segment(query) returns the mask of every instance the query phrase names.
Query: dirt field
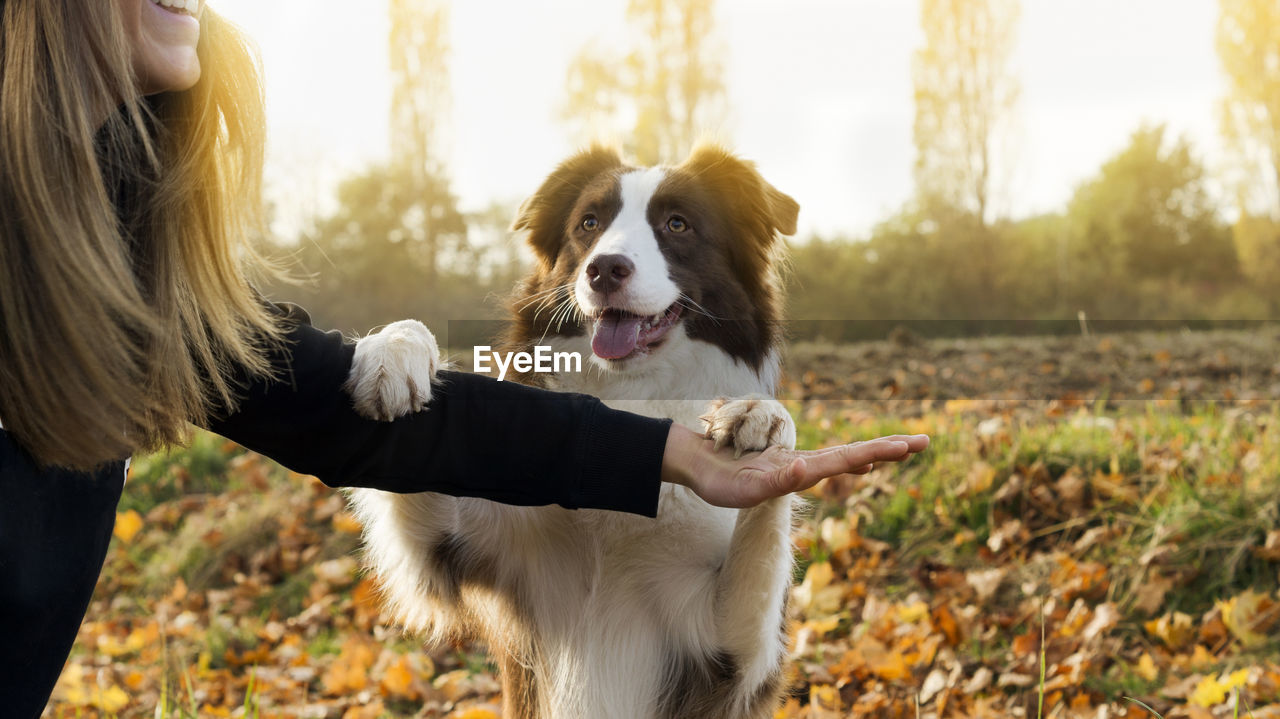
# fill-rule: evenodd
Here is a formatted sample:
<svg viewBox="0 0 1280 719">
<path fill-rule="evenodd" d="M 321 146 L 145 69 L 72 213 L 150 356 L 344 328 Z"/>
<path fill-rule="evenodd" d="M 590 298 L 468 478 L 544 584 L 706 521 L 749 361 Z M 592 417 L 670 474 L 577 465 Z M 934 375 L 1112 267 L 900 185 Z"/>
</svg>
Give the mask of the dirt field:
<svg viewBox="0 0 1280 719">
<path fill-rule="evenodd" d="M 800 400 L 871 401 L 889 410 L 917 405 L 919 400 L 979 399 L 1105 401 L 1112 406 L 1123 401 L 1156 399 L 1201 400 L 1280 399 L 1280 323 L 1268 323 L 1246 330 L 1140 332 L 1086 337 L 1037 337 L 924 340 L 904 329 L 893 331 L 887 340 L 838 346 L 799 342 L 789 349 L 784 397 Z"/>
</svg>

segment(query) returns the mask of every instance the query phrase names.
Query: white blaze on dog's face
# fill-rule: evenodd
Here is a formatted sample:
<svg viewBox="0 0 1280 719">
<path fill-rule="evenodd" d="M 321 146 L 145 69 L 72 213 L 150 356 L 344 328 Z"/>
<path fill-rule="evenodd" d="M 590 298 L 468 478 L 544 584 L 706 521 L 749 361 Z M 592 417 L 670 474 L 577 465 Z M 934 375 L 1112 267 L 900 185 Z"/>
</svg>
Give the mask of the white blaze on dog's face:
<svg viewBox="0 0 1280 719">
<path fill-rule="evenodd" d="M 699 148 L 679 166 L 638 169 L 625 166 L 613 151 L 594 148 L 566 160 L 524 205 L 513 228 L 525 231 L 540 263 L 516 299 L 513 338 L 518 345 L 548 337 L 586 337 L 598 364 L 610 369 L 629 369 L 683 337 L 716 346 L 734 359 L 758 369 L 775 346 L 781 311 L 776 272 L 779 234 L 794 234 L 798 205 L 764 181 L 751 165 L 716 147 Z M 578 309 L 577 321 L 569 320 L 568 306 Z"/>
<path fill-rule="evenodd" d="M 669 275 L 667 263 L 649 218 L 650 202 L 667 172 L 660 167 L 626 172 L 617 178 L 619 205 L 616 216 L 602 218 L 591 212 L 585 214 L 583 220 L 599 238 L 580 265 L 574 290 L 578 307 L 592 322 L 592 349 L 595 356 L 605 360 L 624 360 L 647 354 L 662 343 L 680 316 L 680 289 Z"/>
</svg>

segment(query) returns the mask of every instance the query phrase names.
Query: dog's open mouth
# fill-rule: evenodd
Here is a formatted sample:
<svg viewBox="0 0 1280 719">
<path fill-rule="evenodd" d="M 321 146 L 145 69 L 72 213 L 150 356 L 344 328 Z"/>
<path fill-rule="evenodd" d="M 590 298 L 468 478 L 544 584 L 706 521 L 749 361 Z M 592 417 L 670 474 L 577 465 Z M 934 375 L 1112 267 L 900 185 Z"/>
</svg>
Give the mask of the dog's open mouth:
<svg viewBox="0 0 1280 719">
<path fill-rule="evenodd" d="M 596 316 L 592 341 L 592 350 L 595 355 L 605 360 L 619 360 L 646 353 L 658 345 L 679 319 L 681 307 L 674 303 L 659 315 L 643 316 L 617 309 L 606 309 Z"/>
</svg>

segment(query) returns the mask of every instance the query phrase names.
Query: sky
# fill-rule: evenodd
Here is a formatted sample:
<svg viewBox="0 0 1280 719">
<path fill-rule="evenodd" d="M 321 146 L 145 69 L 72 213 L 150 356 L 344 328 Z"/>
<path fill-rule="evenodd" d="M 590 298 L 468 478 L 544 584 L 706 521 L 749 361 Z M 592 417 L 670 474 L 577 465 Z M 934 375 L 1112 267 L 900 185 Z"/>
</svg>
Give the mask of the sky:
<svg viewBox="0 0 1280 719">
<path fill-rule="evenodd" d="M 865 237 L 876 224 L 898 210 L 913 192 L 911 52 L 922 44 L 918 3 L 913 0 L 720 0 L 717 8 L 730 111 L 726 126 L 707 129 L 757 165 L 766 179 L 801 203 L 800 235 Z M 1212 172 L 1224 163 L 1215 110 L 1226 89 L 1213 46 L 1217 9 L 1215 0 L 1024 0 L 1013 68 L 1022 88 L 1017 117 L 1005 141 L 1011 158 L 998 209 L 1015 218 L 1063 208 L 1078 184 L 1092 177 L 1142 123 L 1162 123 L 1188 139 Z M 451 3 L 451 117 L 448 166 L 464 211 L 520 202 L 578 143 L 557 117 L 569 61 L 584 43 L 626 46 L 625 0 L 468 0 Z M 261 48 L 268 83 L 268 192 L 279 213 L 277 231 L 288 236 L 306 216 L 333 210 L 333 189 L 341 178 L 388 157 L 387 21 L 384 1 L 286 0 L 208 0 L 215 9 L 247 30 Z"/>
</svg>

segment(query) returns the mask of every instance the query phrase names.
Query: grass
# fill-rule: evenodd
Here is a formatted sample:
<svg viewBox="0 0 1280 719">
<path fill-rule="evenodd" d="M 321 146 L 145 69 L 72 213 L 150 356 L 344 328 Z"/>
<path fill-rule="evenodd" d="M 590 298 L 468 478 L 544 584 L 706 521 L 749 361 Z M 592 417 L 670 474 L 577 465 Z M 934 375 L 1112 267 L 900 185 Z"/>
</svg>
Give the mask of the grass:
<svg viewBox="0 0 1280 719">
<path fill-rule="evenodd" d="M 171 697 L 169 688 L 174 683 L 171 677 L 167 677 L 162 687 L 160 698 L 154 712 L 155 719 L 202 719 L 201 707 L 197 699 L 189 670 L 184 670 L 181 676 L 182 696 Z M 251 671 L 248 686 L 241 709 L 237 716 L 243 719 L 259 719 L 261 710 L 255 672 Z M 114 719 L 114 715 L 109 716 Z"/>
<path fill-rule="evenodd" d="M 896 478 L 889 494 L 865 502 L 863 534 L 906 550 L 909 556 L 933 556 L 949 562 L 978 562 L 977 552 L 1005 520 L 1019 517 L 1030 532 L 1030 543 L 1021 549 L 1074 542 L 1092 527 L 1108 528 L 1120 534 L 1118 540 L 1098 546 L 1091 554 L 1112 566 L 1128 566 L 1137 582 L 1141 557 L 1146 551 L 1168 546 L 1167 564 L 1200 568 L 1197 579 L 1175 595 L 1173 609 L 1202 611 L 1232 588 L 1248 586 L 1275 588 L 1275 568 L 1250 553 L 1280 521 L 1280 485 L 1269 479 L 1280 475 L 1280 414 L 1273 410 L 1248 422 L 1216 405 L 1203 405 L 1187 416 L 1146 411 L 1112 416 L 1116 429 L 1101 429 L 1092 421 L 1046 423 L 1035 417 L 1013 419 L 999 435 L 980 437 L 971 421 L 943 421 L 931 447 Z M 905 430 L 901 425 L 852 426 L 838 422 L 823 431 L 806 422 L 801 433 L 814 447 L 822 436 L 863 436 Z M 1071 511 L 1057 511 L 1051 502 L 1061 499 L 1061 484 L 1070 473 L 1083 486 L 1083 496 Z M 946 541 L 959 536 L 970 538 L 960 543 Z M 1090 412 L 1077 417 L 1097 420 Z"/>
<path fill-rule="evenodd" d="M 813 536 L 822 517 L 859 515 L 861 535 L 888 543 L 899 564 L 898 575 L 881 573 L 876 581 L 887 596 L 901 596 L 919 586 L 904 574 L 924 560 L 976 570 L 1000 563 L 1011 571 L 1004 590 L 1012 596 L 1033 585 L 1045 594 L 1059 591 L 1052 574 L 1035 565 L 1034 557 L 1054 552 L 1106 567 L 1105 593 L 1090 601 L 1113 601 L 1123 614 L 1116 632 L 1139 646 L 1149 640 L 1141 625 L 1151 616 L 1136 607 L 1138 591 L 1158 572 L 1173 580 L 1158 612 L 1181 611 L 1198 618 L 1221 600 L 1249 589 L 1269 594 L 1278 588 L 1275 563 L 1255 553 L 1280 521 L 1280 407 L 1274 403 L 1096 403 L 1050 419 L 1046 403 L 995 403 L 898 419 L 826 411 L 800 418 L 801 447 L 893 433 L 927 431 L 934 435 L 932 447 L 877 487 L 822 498 L 807 531 Z M 1126 661 L 1115 661 L 1085 686 L 1111 700 L 1151 696 L 1170 681 L 1167 674 L 1150 681 L 1131 671 Z M 1235 647 L 1230 663 L 1276 660 L 1280 645 L 1274 641 L 1251 649 Z M 1022 522 L 1024 538 L 994 552 L 987 543 L 1008 521 Z M 1047 657 L 1042 633 L 1036 706 L 1037 717 L 1048 711 L 1044 689 Z M 969 662 L 986 663 L 993 649 L 982 641 L 957 649 Z M 801 558 L 803 564 L 825 559 L 821 546 Z M 1098 539 L 1075 546 L 1092 531 Z"/>
</svg>

